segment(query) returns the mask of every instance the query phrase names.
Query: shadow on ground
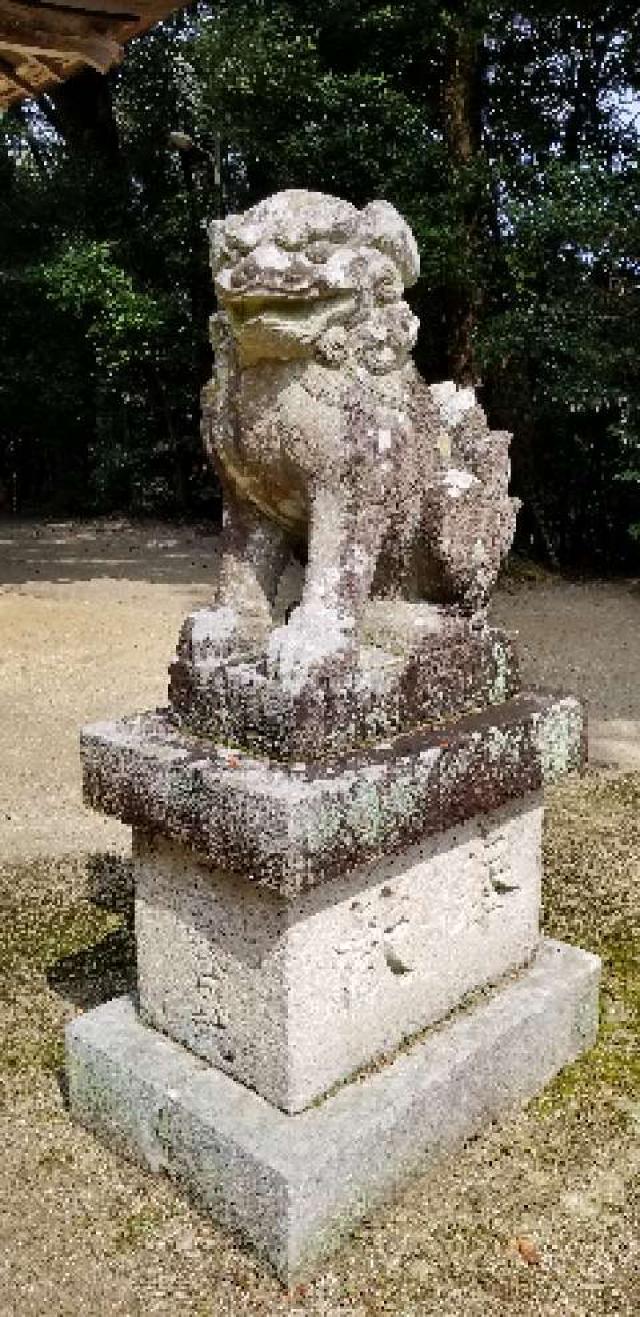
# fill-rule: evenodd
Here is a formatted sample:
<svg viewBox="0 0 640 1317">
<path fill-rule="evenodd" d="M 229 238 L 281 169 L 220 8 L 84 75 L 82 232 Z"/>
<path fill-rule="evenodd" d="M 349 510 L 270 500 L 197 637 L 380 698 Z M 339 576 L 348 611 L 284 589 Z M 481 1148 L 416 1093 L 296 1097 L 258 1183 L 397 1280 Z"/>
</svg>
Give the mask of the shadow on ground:
<svg viewBox="0 0 640 1317">
<path fill-rule="evenodd" d="M 105 852 L 91 854 L 87 859 L 87 897 L 91 904 L 122 918 L 122 922 L 95 942 L 64 955 L 47 967 L 45 973 L 48 986 L 65 1000 L 86 1011 L 116 996 L 136 991 L 136 968 L 134 931 L 133 873 L 131 860 Z"/>
<path fill-rule="evenodd" d="M 124 927 L 108 934 L 94 946 L 63 957 L 46 971 L 46 979 L 50 988 L 82 1010 L 86 1011 L 115 997 L 135 991 L 136 981 L 134 939 L 130 930 Z"/>
<path fill-rule="evenodd" d="M 106 851 L 91 853 L 87 859 L 87 894 L 90 901 L 103 908 L 123 915 L 129 924 L 133 923 L 134 882 L 132 859 Z"/>
<path fill-rule="evenodd" d="M 191 585 L 206 584 L 210 582 L 218 532 L 217 525 L 179 526 L 154 522 L 137 524 L 128 521 L 62 522 L 26 521 L 6 518 L 0 520 L 0 587 L 44 583 L 66 584 L 108 578 L 159 584 Z"/>
</svg>

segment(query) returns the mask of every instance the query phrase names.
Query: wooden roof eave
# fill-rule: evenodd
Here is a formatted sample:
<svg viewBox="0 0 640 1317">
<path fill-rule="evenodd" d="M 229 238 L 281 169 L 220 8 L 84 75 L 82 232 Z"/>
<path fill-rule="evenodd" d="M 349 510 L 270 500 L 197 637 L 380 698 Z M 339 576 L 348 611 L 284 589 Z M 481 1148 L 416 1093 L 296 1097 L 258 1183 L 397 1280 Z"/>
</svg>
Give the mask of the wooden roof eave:
<svg viewBox="0 0 640 1317">
<path fill-rule="evenodd" d="M 178 7 L 174 0 L 0 0 L 0 108 L 26 96 L 40 97 L 51 85 L 64 80 L 86 64 L 103 74 L 121 60 L 125 41 L 144 31 Z"/>
</svg>

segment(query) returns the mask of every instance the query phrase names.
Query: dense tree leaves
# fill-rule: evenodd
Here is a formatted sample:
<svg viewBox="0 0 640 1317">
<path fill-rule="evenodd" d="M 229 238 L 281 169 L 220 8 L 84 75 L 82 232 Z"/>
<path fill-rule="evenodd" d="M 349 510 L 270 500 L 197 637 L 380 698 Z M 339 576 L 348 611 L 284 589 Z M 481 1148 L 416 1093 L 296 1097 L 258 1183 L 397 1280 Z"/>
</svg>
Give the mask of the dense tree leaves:
<svg viewBox="0 0 640 1317">
<path fill-rule="evenodd" d="M 514 484 L 524 500 L 519 543 L 563 562 L 627 568 L 634 558 L 633 526 L 640 523 L 640 386 L 635 348 L 639 331 L 638 6 L 620 2 L 554 7 L 542 0 L 514 7 L 469 0 L 457 6 L 421 0 L 390 4 L 366 0 L 220 0 L 191 7 L 132 44 L 121 69 L 106 81 L 87 73 L 34 108 L 12 111 L 0 125 L 0 330 L 3 370 L 0 386 L 0 475 L 7 502 L 89 509 L 180 510 L 213 507 L 214 485 L 203 467 L 198 438 L 198 392 L 210 366 L 206 321 L 213 303 L 206 266 L 205 220 L 221 206 L 214 157 L 222 156 L 222 205 L 237 209 L 282 186 L 302 186 L 337 192 L 359 203 L 383 194 L 409 218 L 421 246 L 422 278 L 410 295 L 422 322 L 418 358 L 427 377 L 482 381 L 493 420 L 514 430 Z M 170 132 L 189 134 L 192 150 L 170 150 Z"/>
</svg>

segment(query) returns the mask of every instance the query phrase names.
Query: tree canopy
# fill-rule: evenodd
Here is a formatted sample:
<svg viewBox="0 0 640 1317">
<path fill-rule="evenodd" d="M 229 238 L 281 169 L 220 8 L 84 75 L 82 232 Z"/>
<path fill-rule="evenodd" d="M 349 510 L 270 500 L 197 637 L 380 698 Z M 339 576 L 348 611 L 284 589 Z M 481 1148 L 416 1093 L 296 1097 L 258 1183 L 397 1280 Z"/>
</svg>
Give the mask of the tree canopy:
<svg viewBox="0 0 640 1317">
<path fill-rule="evenodd" d="M 513 488 L 523 499 L 520 545 L 562 563 L 608 569 L 631 565 L 640 530 L 639 232 L 640 228 L 638 6 L 627 3 L 503 6 L 474 0 L 454 6 L 428 1 L 322 0 L 220 0 L 187 9 L 131 44 L 122 67 L 105 79 L 85 72 L 40 100 L 12 108 L 0 122 L 0 498 L 18 510 L 208 512 L 216 508 L 215 480 L 205 467 L 198 439 L 198 392 L 211 368 L 206 326 L 212 303 L 204 223 L 217 209 L 236 210 L 281 187 L 300 186 L 338 193 L 358 204 L 380 195 L 394 203 L 413 227 L 421 250 L 422 274 L 410 297 L 422 323 L 417 359 L 427 378 L 479 383 L 492 421 L 513 430 Z M 173 150 L 169 138 L 178 131 L 194 144 Z M 216 155 L 223 166 L 221 196 L 216 177 Z"/>
</svg>

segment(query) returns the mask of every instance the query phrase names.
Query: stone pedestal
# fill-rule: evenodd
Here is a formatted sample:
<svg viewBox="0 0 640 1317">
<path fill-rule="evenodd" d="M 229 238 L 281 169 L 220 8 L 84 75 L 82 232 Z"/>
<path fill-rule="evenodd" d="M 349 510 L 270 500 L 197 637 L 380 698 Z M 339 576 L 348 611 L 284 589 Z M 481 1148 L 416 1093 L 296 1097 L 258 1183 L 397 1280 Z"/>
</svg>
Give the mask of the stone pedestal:
<svg viewBox="0 0 640 1317">
<path fill-rule="evenodd" d="M 541 787 L 583 762 L 586 729 L 578 701 L 524 694 L 450 723 L 412 730 L 322 759 L 272 759 L 198 735 L 172 710 L 87 728 L 81 740 L 86 800 L 133 825 L 139 997 L 116 1001 L 73 1022 L 68 1039 L 71 1103 L 78 1118 L 134 1156 L 177 1177 L 213 1214 L 240 1230 L 288 1282 L 323 1255 L 356 1218 L 408 1174 L 533 1093 L 592 1040 L 596 1029 L 598 961 L 585 953 L 539 940 Z"/>
<path fill-rule="evenodd" d="M 538 945 L 541 804 L 534 793 L 531 803 L 515 802 L 408 848 L 399 856 L 361 867 L 290 899 L 189 856 L 181 846 L 135 834 L 136 912 L 140 1017 L 288 1112 L 298 1112 L 359 1069 L 451 1011 L 468 993 L 527 963 Z"/>
</svg>

